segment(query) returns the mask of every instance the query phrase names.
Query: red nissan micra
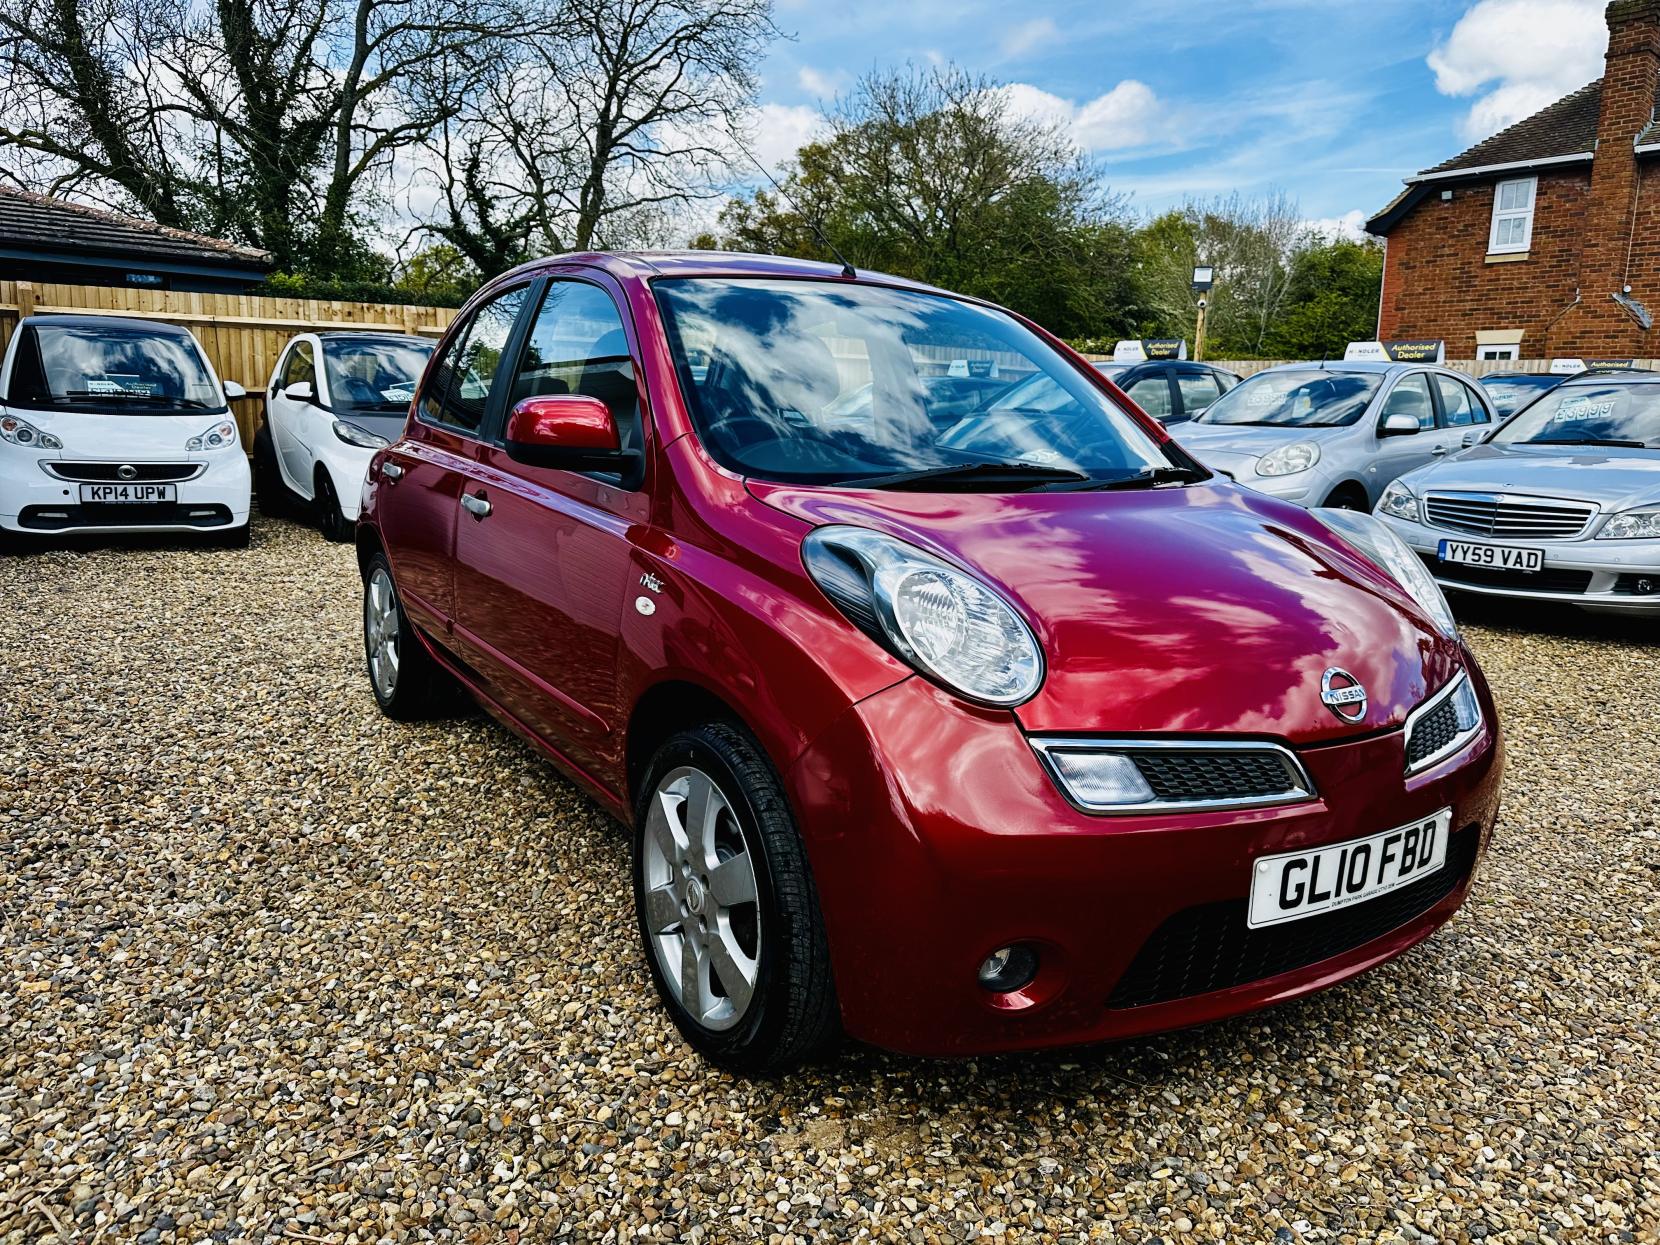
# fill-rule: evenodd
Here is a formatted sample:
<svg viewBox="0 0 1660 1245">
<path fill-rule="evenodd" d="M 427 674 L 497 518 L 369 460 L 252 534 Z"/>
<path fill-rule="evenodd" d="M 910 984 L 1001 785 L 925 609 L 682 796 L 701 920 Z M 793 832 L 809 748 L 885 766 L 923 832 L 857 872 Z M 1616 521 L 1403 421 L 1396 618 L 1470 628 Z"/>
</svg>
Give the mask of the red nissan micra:
<svg viewBox="0 0 1660 1245">
<path fill-rule="evenodd" d="M 1208 473 L 1085 361 L 1033 324 L 991 305 L 895 279 L 761 256 L 575 255 L 528 265 L 489 283 L 460 314 L 423 377 L 405 433 L 370 465 L 358 534 L 368 671 L 379 705 L 395 718 L 429 712 L 458 683 L 633 829 L 635 908 L 647 964 L 674 1019 L 694 1047 L 736 1070 L 779 1069 L 824 1049 L 841 1032 L 904 1052 L 965 1053 L 1094 1041 L 1208 1021 L 1322 989 L 1396 956 L 1445 922 L 1464 899 L 1498 810 L 1502 744 L 1489 690 L 1426 568 L 1385 526 L 1365 514 L 1305 511 Z"/>
</svg>

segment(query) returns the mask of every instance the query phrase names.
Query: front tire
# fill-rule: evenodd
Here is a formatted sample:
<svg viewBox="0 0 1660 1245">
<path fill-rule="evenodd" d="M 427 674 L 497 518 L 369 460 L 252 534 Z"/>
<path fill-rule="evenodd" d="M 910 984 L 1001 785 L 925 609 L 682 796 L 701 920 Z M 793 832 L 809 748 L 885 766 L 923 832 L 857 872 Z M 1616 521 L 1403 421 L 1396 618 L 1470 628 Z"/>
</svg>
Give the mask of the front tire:
<svg viewBox="0 0 1660 1245">
<path fill-rule="evenodd" d="M 388 560 L 383 552 L 376 552 L 369 560 L 364 577 L 364 637 L 366 662 L 371 689 L 382 712 L 395 720 L 409 721 L 433 717 L 454 701 L 455 686 L 448 673 L 437 664 L 413 629 L 399 599 Z"/>
<path fill-rule="evenodd" d="M 315 505 L 320 529 L 325 538 L 334 543 L 345 543 L 353 538 L 355 523 L 344 516 L 337 492 L 328 471 L 320 467 L 317 471 L 314 488 Z"/>
<path fill-rule="evenodd" d="M 262 423 L 254 436 L 252 462 L 254 489 L 260 513 L 272 517 L 290 516 L 296 511 L 298 499 L 282 479 L 268 421 Z"/>
<path fill-rule="evenodd" d="M 839 1016 L 823 924 L 806 853 L 779 780 L 755 740 L 731 724 L 712 722 L 678 733 L 661 747 L 648 768 L 635 816 L 634 888 L 639 931 L 654 982 L 682 1035 L 706 1058 L 737 1073 L 758 1074 L 785 1071 L 826 1052 L 840 1035 Z"/>
<path fill-rule="evenodd" d="M 1364 491 L 1352 485 L 1343 485 L 1334 490 L 1322 504 L 1323 508 L 1341 509 L 1365 513 L 1369 508 Z"/>
</svg>

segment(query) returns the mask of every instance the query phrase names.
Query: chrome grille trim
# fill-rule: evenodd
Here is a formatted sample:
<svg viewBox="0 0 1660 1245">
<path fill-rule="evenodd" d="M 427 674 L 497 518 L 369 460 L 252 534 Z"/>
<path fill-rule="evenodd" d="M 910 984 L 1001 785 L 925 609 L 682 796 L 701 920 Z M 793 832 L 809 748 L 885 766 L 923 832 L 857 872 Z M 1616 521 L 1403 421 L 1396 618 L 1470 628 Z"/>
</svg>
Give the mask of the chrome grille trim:
<svg viewBox="0 0 1660 1245">
<path fill-rule="evenodd" d="M 1429 525 L 1447 530 L 1504 538 L 1572 539 L 1582 534 L 1597 514 L 1599 507 L 1587 502 L 1499 493 L 1429 492 L 1424 497 L 1425 514 Z"/>
<path fill-rule="evenodd" d="M 64 481 L 83 483 L 175 483 L 193 479 L 205 470 L 206 463 L 180 463 L 124 462 L 120 460 L 83 461 L 40 460 L 40 465 L 47 474 Z M 138 469 L 131 481 L 117 475 L 119 467 L 129 465 Z"/>
<path fill-rule="evenodd" d="M 1261 741 L 1185 739 L 1154 740 L 1091 736 L 1035 736 L 1028 739 L 1060 793 L 1078 810 L 1095 815 L 1130 815 L 1154 812 L 1197 812 L 1220 811 L 1300 803 L 1315 799 L 1315 785 L 1297 755 L 1283 745 Z M 1276 760 L 1286 773 L 1286 789 L 1267 795 L 1194 800 L 1158 799 L 1137 804 L 1098 805 L 1076 800 L 1052 760 L 1052 754 L 1067 751 L 1089 753 L 1106 752 L 1124 754 L 1157 752 L 1165 756 L 1191 754 L 1198 756 L 1256 754 Z"/>
<path fill-rule="evenodd" d="M 1466 674 L 1461 671 L 1439 691 L 1424 701 L 1408 715 L 1403 730 L 1403 738 L 1407 755 L 1410 759 L 1412 738 L 1417 727 L 1444 705 L 1469 681 Z M 1477 713 L 1477 723 L 1465 732 L 1453 735 L 1446 743 L 1415 761 L 1409 760 L 1405 772 L 1409 775 L 1418 773 L 1457 753 L 1481 732 L 1485 722 L 1478 696 L 1475 700 Z"/>
</svg>

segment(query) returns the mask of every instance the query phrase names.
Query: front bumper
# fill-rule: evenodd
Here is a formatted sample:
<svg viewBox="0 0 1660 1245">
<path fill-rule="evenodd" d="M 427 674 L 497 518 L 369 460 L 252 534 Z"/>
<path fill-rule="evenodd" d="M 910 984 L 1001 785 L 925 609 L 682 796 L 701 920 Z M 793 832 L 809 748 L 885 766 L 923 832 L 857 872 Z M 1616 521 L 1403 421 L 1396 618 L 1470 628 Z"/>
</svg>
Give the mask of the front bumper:
<svg viewBox="0 0 1660 1245">
<path fill-rule="evenodd" d="M 848 709 L 786 774 L 818 884 L 845 1027 L 855 1038 L 917 1054 L 961 1054 L 1100 1041 L 1212 1021 L 1323 989 L 1397 955 L 1447 921 L 1462 902 L 1497 815 L 1502 748 L 1487 687 L 1470 663 L 1487 725 L 1466 748 L 1418 775 L 1406 778 L 1403 732 L 1296 751 L 1318 788 L 1316 799 L 1297 805 L 1226 812 L 1101 817 L 1078 812 L 1056 789 L 1012 715 L 971 707 L 913 677 Z M 1222 986 L 1171 997 L 1169 980 L 1148 986 L 1144 949 L 1199 917 L 1215 928 L 1203 937 L 1239 940 L 1254 861 L 1260 856 L 1360 838 L 1451 806 L 1453 835 L 1443 888 L 1414 910 L 1373 911 L 1346 942 L 1313 929 L 1320 916 L 1285 926 L 1275 948 L 1246 950 L 1247 960 L 1268 970 Z M 1018 996 L 989 994 L 977 985 L 976 969 L 992 950 L 1015 941 L 1037 944 L 1043 961 L 1035 982 Z"/>
<path fill-rule="evenodd" d="M 1538 601 L 1564 602 L 1608 612 L 1660 614 L 1660 541 L 1576 539 L 1572 541 L 1498 538 L 1437 528 L 1378 513 L 1380 517 L 1418 553 L 1443 588 L 1472 594 Z M 1492 572 L 1441 563 L 1438 554 L 1442 539 L 1477 544 L 1543 550 L 1545 566 L 1542 572 Z"/>
<path fill-rule="evenodd" d="M 110 459 L 83 453 L 36 454 L 16 451 L 10 445 L 0 445 L 0 530 L 37 534 L 221 531 L 246 525 L 250 508 L 250 469 L 239 446 L 203 455 L 175 454 L 164 460 L 169 464 L 200 465 L 201 470 L 188 479 L 168 481 L 176 491 L 175 502 L 128 504 L 81 504 L 79 479 L 56 477 L 41 465 L 66 462 L 146 465 L 144 458 Z"/>
</svg>

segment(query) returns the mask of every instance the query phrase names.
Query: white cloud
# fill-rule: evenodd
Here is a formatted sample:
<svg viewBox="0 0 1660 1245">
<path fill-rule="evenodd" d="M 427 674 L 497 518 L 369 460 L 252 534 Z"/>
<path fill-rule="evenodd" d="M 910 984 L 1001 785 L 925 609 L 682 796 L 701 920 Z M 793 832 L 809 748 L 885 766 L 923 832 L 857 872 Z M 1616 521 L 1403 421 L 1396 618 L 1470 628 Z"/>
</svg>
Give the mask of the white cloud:
<svg viewBox="0 0 1660 1245">
<path fill-rule="evenodd" d="M 1304 222 L 1307 231 L 1329 241 L 1343 240 L 1360 241 L 1366 236 L 1364 228 L 1366 216 L 1360 209 L 1353 209 L 1339 216 L 1311 219 Z"/>
<path fill-rule="evenodd" d="M 1521 119 L 1600 76 L 1607 39 L 1602 0 L 1480 0 L 1465 12 L 1446 39 L 1427 58 L 1439 92 L 1452 96 L 1477 96 L 1461 126 L 1465 139 L 1475 142 Z"/>
<path fill-rule="evenodd" d="M 804 105 L 786 105 L 775 103 L 764 103 L 756 111 L 753 132 L 755 137 L 751 147 L 756 157 L 775 176 L 781 166 L 793 160 L 800 147 L 820 135 L 824 123 L 818 109 Z"/>
<path fill-rule="evenodd" d="M 1011 27 L 1004 33 L 1000 42 L 1001 50 L 1005 58 L 1017 58 L 1057 39 L 1060 33 L 1053 20 L 1047 17 L 1040 17 Z"/>
<path fill-rule="evenodd" d="M 1083 150 L 1094 152 L 1120 150 L 1143 146 L 1169 136 L 1174 129 L 1170 112 L 1146 83 L 1127 78 L 1105 93 L 1079 105 L 1026 83 L 1012 83 L 999 88 L 1015 112 L 1064 127 Z"/>
<path fill-rule="evenodd" d="M 804 92 L 818 98 L 826 98 L 835 96 L 841 84 L 846 78 L 845 72 L 838 70 L 828 74 L 809 66 L 802 66 L 798 71 L 798 84 Z"/>
</svg>

